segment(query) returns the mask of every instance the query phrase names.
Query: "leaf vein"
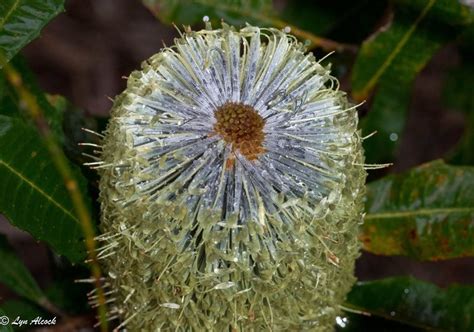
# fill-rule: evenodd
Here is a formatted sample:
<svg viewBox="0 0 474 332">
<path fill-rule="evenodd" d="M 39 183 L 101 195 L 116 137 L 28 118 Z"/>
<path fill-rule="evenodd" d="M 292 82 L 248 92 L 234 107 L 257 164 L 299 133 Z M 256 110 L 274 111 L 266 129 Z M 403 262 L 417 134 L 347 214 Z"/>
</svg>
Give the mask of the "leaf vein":
<svg viewBox="0 0 474 332">
<path fill-rule="evenodd" d="M 368 92 L 372 89 L 380 78 L 403 48 L 410 38 L 423 18 L 424 18 L 436 1 L 437 0 L 430 0 L 419 15 L 414 22 L 396 45 L 394 49 L 374 74 L 368 81 L 365 87 L 356 95 L 366 96 Z"/>
<path fill-rule="evenodd" d="M 79 223 L 78 219 L 69 211 L 52 197 L 42 190 L 34 183 L 20 173 L 8 164 L 3 160 L 0 160 L 0 165 L 2 165 L 9 171 L 18 177 L 23 181 L 28 184 L 31 188 L 35 190 L 43 196 L 72 219 L 76 222 Z"/>
<path fill-rule="evenodd" d="M 18 6 L 20 2 L 20 0 L 16 0 L 15 2 L 7 13 L 4 17 L 4 18 L 0 20 L 0 32 L 4 27 L 5 23 L 7 20 L 12 14 L 16 9 Z"/>
</svg>

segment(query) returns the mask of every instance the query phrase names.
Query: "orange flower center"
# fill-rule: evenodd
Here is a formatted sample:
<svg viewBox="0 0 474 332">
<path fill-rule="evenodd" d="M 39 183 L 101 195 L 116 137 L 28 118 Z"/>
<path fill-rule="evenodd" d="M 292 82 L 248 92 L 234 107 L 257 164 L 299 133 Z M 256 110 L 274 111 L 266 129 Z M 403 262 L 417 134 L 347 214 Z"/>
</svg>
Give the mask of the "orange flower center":
<svg viewBox="0 0 474 332">
<path fill-rule="evenodd" d="M 239 150 L 241 154 L 249 160 L 254 160 L 265 151 L 262 144 L 264 139 L 263 129 L 265 122 L 263 118 L 259 115 L 253 107 L 239 103 L 231 102 L 227 102 L 217 108 L 214 114 L 217 121 L 214 127 L 214 131 L 222 137 L 225 142 L 232 145 L 233 150 Z"/>
</svg>

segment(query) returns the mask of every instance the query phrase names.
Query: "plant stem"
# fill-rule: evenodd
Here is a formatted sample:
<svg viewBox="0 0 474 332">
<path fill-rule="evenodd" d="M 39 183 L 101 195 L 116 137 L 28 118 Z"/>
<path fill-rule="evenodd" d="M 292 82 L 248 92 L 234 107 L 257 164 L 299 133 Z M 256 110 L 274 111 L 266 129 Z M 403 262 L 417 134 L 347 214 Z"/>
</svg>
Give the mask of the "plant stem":
<svg viewBox="0 0 474 332">
<path fill-rule="evenodd" d="M 309 47 L 310 49 L 314 49 L 320 47 L 325 51 L 348 51 L 354 53 L 358 51 L 358 46 L 356 45 L 342 43 L 318 36 L 308 31 L 299 28 L 275 16 L 262 13 L 262 11 L 258 11 L 232 5 L 228 5 L 222 2 L 215 2 L 212 6 L 220 11 L 239 15 L 242 17 L 248 17 L 262 24 L 264 24 L 281 29 L 288 27 L 291 29 L 291 33 L 302 41 L 309 40 L 311 43 Z M 158 18 L 161 11 L 155 1 L 144 1 L 144 5 Z M 207 0 L 195 0 L 195 2 L 204 6 L 208 5 Z"/>
<path fill-rule="evenodd" d="M 311 42 L 310 49 L 314 49 L 320 47 L 325 51 L 339 51 L 337 52 L 346 51 L 356 53 L 358 49 L 357 45 L 348 44 L 342 43 L 315 35 L 312 33 L 297 27 L 277 18 L 269 18 L 269 20 L 273 26 L 283 29 L 283 28 L 288 27 L 291 29 L 291 34 L 292 34 L 302 40 L 308 40 Z"/>
<path fill-rule="evenodd" d="M 101 270 L 97 258 L 95 235 L 92 219 L 90 215 L 77 183 L 69 166 L 67 158 L 58 143 L 55 136 L 51 131 L 47 123 L 42 110 L 38 104 L 35 96 L 25 87 L 20 73 L 9 64 L 4 64 L 4 70 L 8 81 L 15 89 L 28 114 L 34 122 L 44 142 L 57 169 L 61 175 L 63 181 L 72 201 L 77 216 L 80 222 L 85 238 L 85 243 L 88 253 L 88 259 L 95 286 L 97 290 L 98 300 L 98 313 L 102 332 L 108 331 L 107 322 L 105 300 L 104 292 L 101 283 Z"/>
</svg>

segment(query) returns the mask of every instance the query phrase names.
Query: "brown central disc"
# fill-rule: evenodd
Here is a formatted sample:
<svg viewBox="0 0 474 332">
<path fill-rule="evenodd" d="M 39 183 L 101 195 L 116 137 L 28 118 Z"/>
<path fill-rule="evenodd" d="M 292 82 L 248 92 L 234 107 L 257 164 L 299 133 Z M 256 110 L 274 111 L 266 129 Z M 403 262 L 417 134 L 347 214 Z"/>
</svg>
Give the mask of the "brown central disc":
<svg viewBox="0 0 474 332">
<path fill-rule="evenodd" d="M 263 144 L 264 136 L 263 129 L 265 122 L 261 116 L 257 113 L 253 107 L 239 103 L 227 102 L 217 108 L 214 114 L 217 121 L 214 127 L 214 131 L 222 137 L 226 143 L 232 144 L 233 150 L 239 150 L 241 154 L 249 160 L 255 159 L 264 152 Z"/>
</svg>

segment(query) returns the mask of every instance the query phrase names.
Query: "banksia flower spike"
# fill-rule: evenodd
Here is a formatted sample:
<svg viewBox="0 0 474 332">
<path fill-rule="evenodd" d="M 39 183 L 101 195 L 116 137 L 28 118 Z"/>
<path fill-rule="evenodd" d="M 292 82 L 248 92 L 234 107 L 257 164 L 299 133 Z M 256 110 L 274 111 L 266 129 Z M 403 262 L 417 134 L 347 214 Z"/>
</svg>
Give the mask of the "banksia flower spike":
<svg viewBox="0 0 474 332">
<path fill-rule="evenodd" d="M 100 174 L 102 216 L 99 254 L 113 295 L 109 307 L 112 316 L 120 317 L 121 325 L 131 331 L 226 331 L 299 330 L 326 331 L 332 329 L 341 304 L 354 281 L 353 270 L 358 251 L 358 226 L 361 222 L 365 175 L 356 108 L 347 101 L 345 93 L 338 90 L 338 81 L 293 36 L 283 31 L 247 26 L 239 30 L 226 25 L 214 30 L 207 23 L 207 30 L 184 32 L 171 48 L 166 48 L 143 63 L 142 70 L 130 74 L 127 88 L 115 101 L 103 144 L 102 161 L 96 164 Z"/>
</svg>

